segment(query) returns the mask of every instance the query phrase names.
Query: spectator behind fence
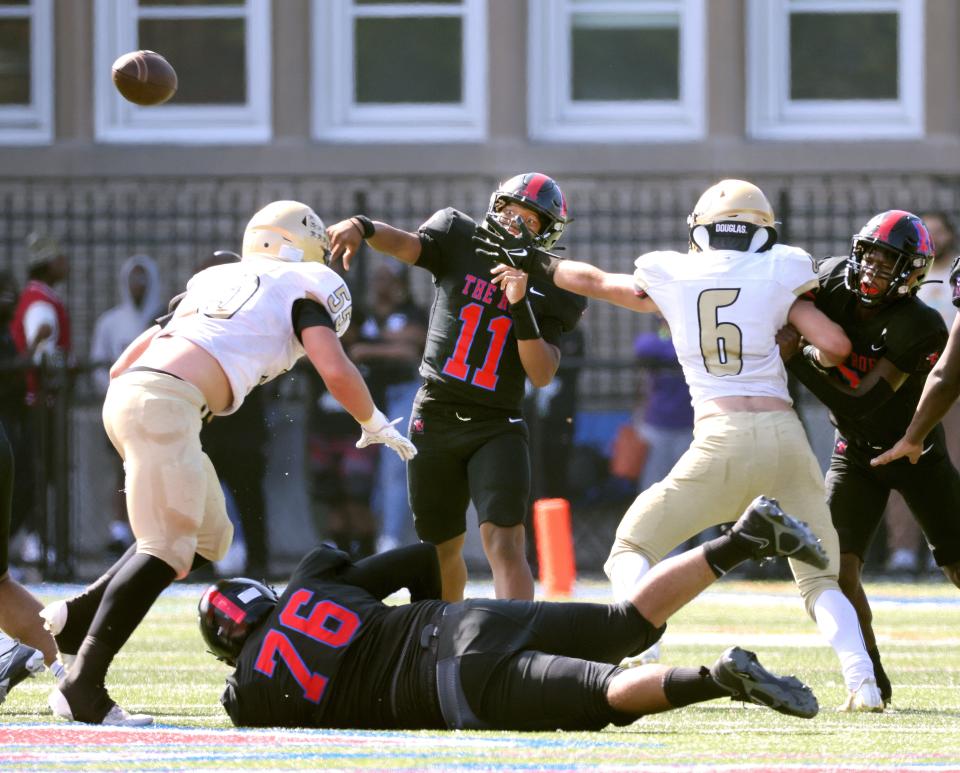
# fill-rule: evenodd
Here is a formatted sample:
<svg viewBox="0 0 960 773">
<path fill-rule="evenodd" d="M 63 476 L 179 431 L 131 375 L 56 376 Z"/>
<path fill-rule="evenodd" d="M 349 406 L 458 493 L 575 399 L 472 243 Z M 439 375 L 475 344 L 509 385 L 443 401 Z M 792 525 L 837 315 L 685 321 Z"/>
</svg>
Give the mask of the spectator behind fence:
<svg viewBox="0 0 960 773">
<path fill-rule="evenodd" d="M 634 342 L 634 353 L 641 370 L 639 425 L 638 432 L 648 443 L 647 458 L 640 478 L 639 491 L 644 490 L 666 477 L 676 462 L 688 448 L 692 440 L 694 414 L 689 391 L 681 369 L 668 325 L 661 317 L 656 330 L 639 334 Z"/>
<path fill-rule="evenodd" d="M 136 254 L 126 259 L 121 266 L 116 280 L 120 302 L 100 315 L 95 322 L 90 352 L 92 381 L 101 400 L 106 394 L 109 383 L 109 367 L 138 335 L 151 326 L 155 318 L 163 312 L 157 265 L 153 259 L 144 254 Z M 114 517 L 110 527 L 110 550 L 117 558 L 134 539 L 128 523 L 123 485 L 123 466 L 104 433 L 103 440 L 109 462 Z"/>
<path fill-rule="evenodd" d="M 39 526 L 39 517 L 36 511 L 51 476 L 51 449 L 60 441 L 61 429 L 48 420 L 58 394 L 64 385 L 65 366 L 71 349 L 70 317 L 64 301 L 54 288 L 66 280 L 69 273 L 68 259 L 60 243 L 54 238 L 35 232 L 26 238 L 26 260 L 28 268 L 28 281 L 19 298 L 10 328 L 17 351 L 22 355 L 29 353 L 35 366 L 27 370 L 25 401 L 27 407 L 26 420 L 30 462 L 23 467 L 23 474 L 30 477 L 32 495 L 22 505 L 27 528 L 34 530 L 27 536 L 21 553 L 26 562 L 35 563 L 41 560 L 41 540 L 36 530 Z"/>
<path fill-rule="evenodd" d="M 387 415 L 407 416 L 422 381 L 417 374 L 426 339 L 427 313 L 412 300 L 409 284 L 409 269 L 403 265 L 383 263 L 372 272 L 368 313 L 358 327 L 360 339 L 347 350 L 351 358 L 366 369 L 365 374 L 372 390 L 382 389 Z M 378 553 L 416 540 L 407 493 L 407 464 L 396 455 L 380 450 L 373 503 L 380 518 L 380 531 L 377 541 Z"/>
<path fill-rule="evenodd" d="M 376 551 L 377 525 L 371 506 L 371 497 L 376 479 L 378 454 L 377 449 L 355 447 L 355 422 L 328 390 L 320 379 L 311 374 L 307 413 L 307 451 L 310 497 L 318 530 L 326 540 L 357 559 L 371 555 Z M 354 302 L 351 325 L 341 338 L 344 348 L 352 358 L 352 350 L 359 340 L 359 332 L 365 321 L 365 313 Z M 383 395 L 379 384 L 370 379 L 368 384 L 374 402 L 382 405 Z M 330 268 L 342 274 L 341 264 L 332 264 Z M 360 364 L 361 371 L 367 381 L 366 366 Z"/>
<path fill-rule="evenodd" d="M 29 457 L 29 450 L 24 454 L 22 442 L 26 437 L 24 421 L 26 387 L 24 373 L 26 365 L 32 361 L 33 348 L 22 354 L 18 353 L 9 328 L 19 292 L 13 276 L 9 271 L 0 271 L 0 632 L 0 696 L 0 703 L 4 702 L 7 692 L 25 678 L 43 668 L 45 662 L 58 677 L 63 673 L 62 666 L 56 659 L 57 650 L 53 638 L 43 627 L 39 614 L 42 603 L 10 575 L 9 544 L 22 519 L 22 502 L 30 500 L 15 495 L 18 488 L 30 492 L 32 481 L 18 466 Z M 34 348 L 46 339 L 38 336 L 34 342 Z M 20 442 L 20 453 L 14 446 Z"/>
<path fill-rule="evenodd" d="M 531 382 L 527 381 L 528 399 L 524 407 L 526 415 L 535 410 L 536 415 L 531 434 L 532 490 L 532 499 L 561 497 L 570 500 L 576 493 L 572 485 L 569 467 L 573 447 L 578 399 L 578 382 L 585 345 L 583 330 L 579 326 L 561 335 L 558 344 L 561 355 L 560 364 L 552 382 L 538 389 L 533 389 Z"/>
<path fill-rule="evenodd" d="M 11 520 L 8 537 L 14 537 L 22 525 L 31 505 L 34 487 L 33 474 L 33 447 L 27 421 L 26 390 L 25 371 L 32 362 L 36 347 L 42 344 L 46 337 L 36 337 L 31 348 L 23 353 L 19 353 L 10 327 L 20 292 L 12 273 L 3 270 L 0 274 L 0 375 L 0 418 L 12 450 L 16 473 L 13 483 Z M 49 335 L 49 327 L 42 332 Z"/>
</svg>

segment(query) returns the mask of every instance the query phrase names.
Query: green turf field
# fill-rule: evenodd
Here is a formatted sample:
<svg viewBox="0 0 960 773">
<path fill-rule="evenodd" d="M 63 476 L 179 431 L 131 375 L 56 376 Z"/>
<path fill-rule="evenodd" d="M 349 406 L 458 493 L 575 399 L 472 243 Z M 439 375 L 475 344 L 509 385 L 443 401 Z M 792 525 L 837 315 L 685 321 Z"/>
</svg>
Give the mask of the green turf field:
<svg viewBox="0 0 960 773">
<path fill-rule="evenodd" d="M 723 649 L 736 643 L 756 651 L 769 670 L 795 673 L 812 687 L 820 701 L 821 713 L 812 720 L 793 719 L 761 708 L 719 701 L 645 718 L 626 728 L 594 733 L 533 734 L 458 732 L 233 732 L 217 701 L 226 669 L 205 653 L 195 623 L 195 602 L 201 587 L 186 585 L 164 595 L 113 665 L 108 682 L 113 697 L 130 710 L 155 714 L 159 727 L 149 730 L 71 733 L 74 726 L 53 720 L 44 702 L 53 680 L 46 674 L 19 685 L 0 708 L 0 770 L 190 770 L 203 769 L 576 770 L 609 771 L 659 767 L 743 770 L 797 769 L 888 770 L 911 767 L 960 771 L 960 594 L 946 583 L 870 584 L 866 590 L 875 600 L 875 626 L 894 687 L 894 710 L 881 715 L 847 715 L 834 711 L 845 695 L 834 653 L 820 641 L 791 584 L 723 581 L 674 617 L 664 640 L 663 663 L 682 665 L 710 664 Z M 600 583 L 579 583 L 577 597 L 604 600 L 606 591 Z"/>
</svg>

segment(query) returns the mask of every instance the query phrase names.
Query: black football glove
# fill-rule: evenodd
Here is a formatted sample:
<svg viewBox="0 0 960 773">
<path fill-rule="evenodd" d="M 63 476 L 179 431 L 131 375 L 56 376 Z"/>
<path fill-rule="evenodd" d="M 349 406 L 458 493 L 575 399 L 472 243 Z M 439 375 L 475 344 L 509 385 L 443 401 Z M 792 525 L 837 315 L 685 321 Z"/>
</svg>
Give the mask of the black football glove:
<svg viewBox="0 0 960 773">
<path fill-rule="evenodd" d="M 477 227 L 473 240 L 476 254 L 480 257 L 495 263 L 501 263 L 518 269 L 532 275 L 537 275 L 550 279 L 560 259 L 534 245 L 535 239 L 521 218 L 517 217 L 514 222 L 520 234 L 515 235 L 500 223 L 494 214 L 489 213 L 483 224 Z"/>
<path fill-rule="evenodd" d="M 515 234 L 506 228 L 493 213 L 489 213 L 483 223 L 477 227 L 473 239 L 476 253 L 491 262 L 500 263 L 525 271 L 530 249 L 535 239 L 521 218 L 517 217 L 514 221 L 519 233 Z"/>
</svg>

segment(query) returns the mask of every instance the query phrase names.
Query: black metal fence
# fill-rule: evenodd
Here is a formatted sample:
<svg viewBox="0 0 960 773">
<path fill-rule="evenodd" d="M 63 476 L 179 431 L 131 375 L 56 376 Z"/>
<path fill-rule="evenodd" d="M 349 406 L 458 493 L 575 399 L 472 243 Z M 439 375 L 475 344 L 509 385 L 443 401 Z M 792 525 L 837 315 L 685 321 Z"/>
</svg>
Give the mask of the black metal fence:
<svg viewBox="0 0 960 773">
<path fill-rule="evenodd" d="M 75 573 L 73 558 L 96 555 L 105 542 L 106 496 L 102 466 L 109 450 L 99 424 L 99 399 L 87 379 L 85 363 L 95 318 L 117 302 L 117 277 L 121 262 L 134 253 L 149 253 L 161 266 L 163 290 L 172 297 L 201 262 L 217 249 L 238 249 L 248 216 L 273 199 L 288 198 L 306 201 L 329 223 L 359 211 L 412 230 L 434 211 L 448 205 L 480 217 L 497 182 L 490 177 L 437 178 L 331 179 L 307 176 L 293 179 L 241 178 L 60 179 L 0 180 L 0 268 L 9 268 L 22 281 L 25 276 L 25 237 L 35 230 L 61 239 L 72 266 L 65 292 L 73 326 L 74 368 L 71 384 L 44 418 L 54 450 L 43 473 L 44 535 L 57 559 L 48 574 L 66 576 Z M 558 173 L 575 220 L 561 242 L 568 254 L 612 271 L 631 272 L 634 256 L 652 249 L 686 249 L 686 216 L 699 195 L 715 178 L 567 178 Z M 816 256 L 846 253 L 851 235 L 873 214 L 887 208 L 960 212 L 960 179 L 931 177 L 874 177 L 862 175 L 755 179 L 775 203 L 782 240 L 800 245 Z M 639 377 L 631 356 L 633 338 L 651 321 L 608 305 L 594 303 L 585 316 L 586 355 L 579 382 L 581 410 L 630 409 Z M 303 494 L 275 495 L 270 502 L 271 518 L 283 525 L 273 542 L 277 556 L 295 555 L 302 545 L 292 511 L 303 506 Z M 301 415 L 299 383 L 288 378 L 276 385 L 276 413 L 292 424 Z M 414 297 L 426 304 L 433 295 L 428 273 L 413 272 Z M 381 258 L 368 254 L 348 278 L 358 296 L 364 292 L 365 268 Z M 298 472 L 288 468 L 284 485 L 294 487 Z M 292 438 L 279 432 L 280 442 L 289 444 Z M 596 559 L 590 547 L 586 561 Z"/>
</svg>

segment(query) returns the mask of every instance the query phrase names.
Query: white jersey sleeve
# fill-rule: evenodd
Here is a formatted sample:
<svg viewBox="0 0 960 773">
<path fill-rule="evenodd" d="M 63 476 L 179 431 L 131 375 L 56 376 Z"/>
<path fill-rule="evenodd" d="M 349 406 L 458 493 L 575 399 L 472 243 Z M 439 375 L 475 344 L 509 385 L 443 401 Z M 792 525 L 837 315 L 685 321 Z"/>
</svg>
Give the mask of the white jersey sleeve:
<svg viewBox="0 0 960 773">
<path fill-rule="evenodd" d="M 223 414 L 235 413 L 247 394 L 257 385 L 264 383 L 289 370 L 304 353 L 293 326 L 293 306 L 298 300 L 314 299 L 326 309 L 339 337 L 349 328 L 352 309 L 351 295 L 342 278 L 328 267 L 315 263 L 288 263 L 262 258 L 247 258 L 240 262 L 211 267 L 193 276 L 187 284 L 187 291 L 176 312 L 161 334 L 184 337 L 206 350 L 220 363 L 232 387 L 233 402 Z"/>
<path fill-rule="evenodd" d="M 726 250 L 682 253 L 664 251 L 648 253 L 636 259 L 635 287 L 650 296 L 668 322 L 694 405 L 722 396 L 771 396 L 790 402 L 785 371 L 775 339 L 776 332 L 786 323 L 790 308 L 799 295 L 816 286 L 817 278 L 814 261 L 802 250 L 785 245 L 776 245 L 764 253 L 748 253 Z"/>
</svg>

